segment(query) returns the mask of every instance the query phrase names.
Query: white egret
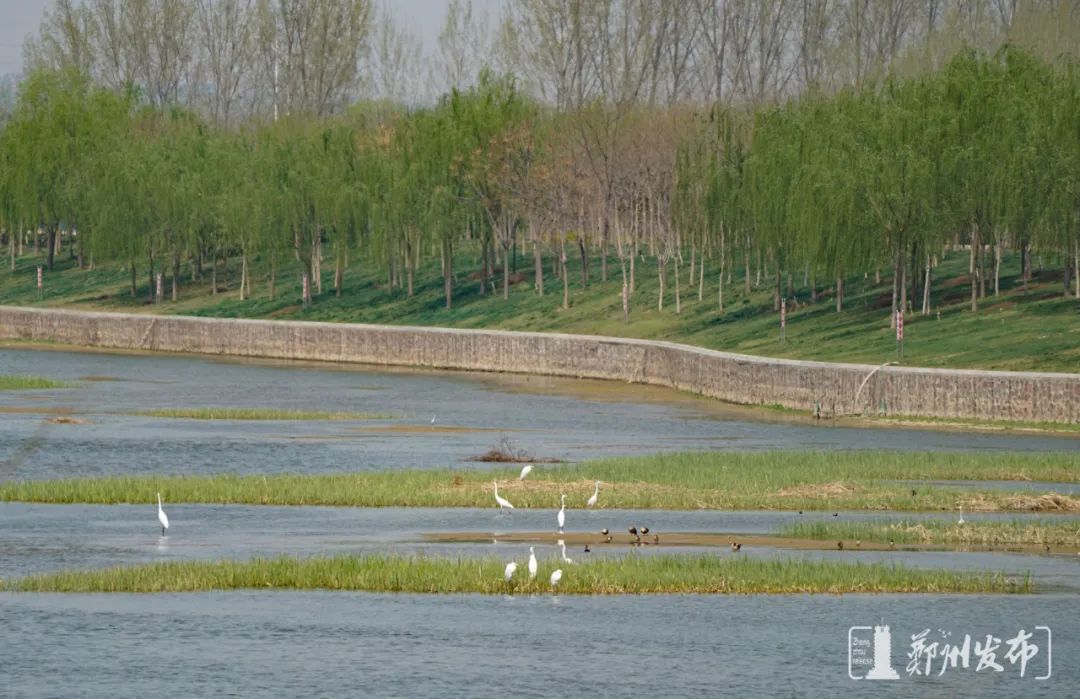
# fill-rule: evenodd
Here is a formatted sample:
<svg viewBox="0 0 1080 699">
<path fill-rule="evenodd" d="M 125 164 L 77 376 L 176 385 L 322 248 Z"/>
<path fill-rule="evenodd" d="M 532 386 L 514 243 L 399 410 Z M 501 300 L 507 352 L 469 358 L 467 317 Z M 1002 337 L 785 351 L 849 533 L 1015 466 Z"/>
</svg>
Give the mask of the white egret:
<svg viewBox="0 0 1080 699">
<path fill-rule="evenodd" d="M 598 500 L 598 497 L 600 481 L 596 481 L 595 486 L 594 492 L 587 501 L 587 507 L 592 507 L 596 505 Z"/>
<path fill-rule="evenodd" d="M 963 508 L 961 504 L 960 507 L 960 516 L 958 522 L 959 526 L 965 524 L 965 520 L 963 518 Z"/>
<path fill-rule="evenodd" d="M 533 465 L 530 464 L 525 466 L 521 469 L 519 477 L 519 481 L 523 481 L 533 468 Z"/>
<path fill-rule="evenodd" d="M 507 583 L 510 582 L 517 567 L 516 562 L 512 561 L 506 565 L 504 572 L 504 578 Z"/>
<path fill-rule="evenodd" d="M 437 416 L 434 413 L 433 415 L 430 422 L 431 425 L 435 425 Z"/>
<path fill-rule="evenodd" d="M 499 496 L 497 486 L 497 481 L 493 481 L 494 485 L 494 496 L 496 501 L 500 508 L 501 508 L 508 513 L 514 509 L 514 506 L 507 500 Z"/>
<path fill-rule="evenodd" d="M 558 531 L 559 533 L 563 533 L 565 521 L 565 494 L 561 494 L 561 506 L 559 511 L 557 515 Z"/>
<path fill-rule="evenodd" d="M 538 567 L 536 558 L 534 552 L 534 547 L 530 545 L 530 553 L 528 565 L 528 568 L 530 580 L 535 579 L 537 572 Z"/>
<path fill-rule="evenodd" d="M 158 519 L 162 528 L 162 536 L 165 536 L 166 531 L 169 527 L 169 521 L 167 516 L 162 508 L 162 502 L 160 493 L 157 493 L 158 507 Z"/>
<path fill-rule="evenodd" d="M 550 579 L 550 585 L 554 588 L 558 584 L 561 579 L 562 575 L 562 569 L 557 569 L 551 574 Z"/>
<path fill-rule="evenodd" d="M 573 564 L 573 560 L 566 556 L 566 549 L 565 542 L 562 538 L 557 542 L 561 549 L 561 555 L 563 562 L 569 564 Z"/>
</svg>

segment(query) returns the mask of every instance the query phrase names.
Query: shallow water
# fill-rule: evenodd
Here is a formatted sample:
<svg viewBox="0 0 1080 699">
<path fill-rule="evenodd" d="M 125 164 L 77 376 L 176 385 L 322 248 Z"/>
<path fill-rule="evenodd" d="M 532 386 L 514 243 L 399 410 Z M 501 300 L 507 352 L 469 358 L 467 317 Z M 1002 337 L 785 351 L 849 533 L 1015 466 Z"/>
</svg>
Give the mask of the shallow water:
<svg viewBox="0 0 1080 699">
<path fill-rule="evenodd" d="M 509 597 L 468 595 L 438 596 L 313 592 L 231 592 L 181 595 L 56 595 L 0 594 L 5 694 L 62 696 L 372 696 L 377 697 L 726 696 L 896 696 L 1063 697 L 1080 695 L 1075 596 L 739 596 Z M 1033 679 L 1046 670 L 1043 633 L 1031 640 L 1040 648 L 1021 679 L 1018 666 L 1004 660 L 1005 644 L 996 655 L 1003 672 L 957 668 L 937 677 L 940 661 L 934 663 L 931 677 L 906 674 L 911 635 L 930 628 L 979 639 L 989 633 L 1004 640 L 1038 624 L 1052 629 L 1052 675 L 1046 682 Z M 890 625 L 893 667 L 901 677 L 892 683 L 848 679 L 848 628 L 882 623 Z"/>
<path fill-rule="evenodd" d="M 769 419 L 769 415 L 687 396 L 670 390 L 595 381 L 581 382 L 545 378 L 445 372 L 424 372 L 272 362 L 217 361 L 198 357 L 0 349 L 0 374 L 33 373 L 77 382 L 76 388 L 0 393 L 0 478 L 39 478 L 146 472 L 177 473 L 325 472 L 460 465 L 507 439 L 534 456 L 579 460 L 601 456 L 675 450 L 771 448 L 1080 451 L 1080 438 L 841 427 Z M 397 419 L 353 421 L 204 421 L 142 417 L 122 414 L 161 408 L 217 406 L 391 413 Z M 56 412 L 81 420 L 85 424 L 55 424 Z M 430 428 L 433 415 L 438 428 L 463 428 L 448 432 Z"/>
<path fill-rule="evenodd" d="M 246 591 L 181 595 L 0 594 L 0 696 L 440 696 L 829 696 L 849 692 L 877 696 L 1080 696 L 1080 676 L 1073 661 L 1080 652 L 1080 557 L 991 553 L 787 551 L 747 548 L 737 555 L 898 562 L 920 567 L 1031 573 L 1041 594 L 1027 596 L 779 596 L 521 597 Z M 197 358 L 0 349 L 0 374 L 29 373 L 76 380 L 76 389 L 0 393 L 0 479 L 136 473 L 220 473 L 325 472 L 462 465 L 506 437 L 537 456 L 571 459 L 682 449 L 948 449 L 1080 452 L 1080 438 L 841 427 L 796 422 L 655 388 L 587 381 Z M 523 561 L 529 547 L 497 540 L 500 533 L 550 530 L 555 510 L 499 513 L 494 509 L 380 509 L 166 505 L 173 527 L 161 538 L 154 504 L 103 506 L 0 503 L 0 579 L 67 568 L 92 568 L 157 561 L 377 552 L 496 556 Z M 1042 623 L 1054 628 L 1054 675 L 1043 683 L 1030 677 L 1046 669 L 1035 660 L 1026 679 L 1008 662 L 1003 673 L 956 669 L 938 677 L 908 677 L 904 669 L 911 634 L 926 628 L 1006 638 Z M 800 517 L 790 512 L 571 511 L 566 531 L 624 530 L 632 524 L 663 531 L 769 532 Z M 210 422 L 145 418 L 121 414 L 155 407 L 256 407 L 395 413 L 392 420 L 335 422 Z M 903 678 L 896 682 L 856 682 L 847 677 L 847 627 L 882 621 L 894 627 L 892 662 Z M 573 558 L 703 551 L 707 549 L 654 547 L 568 551 Z M 425 532 L 492 531 L 493 542 L 440 544 L 423 541 Z M 841 513 L 842 519 L 879 519 L 880 513 Z M 1014 519 L 1017 515 L 965 514 L 965 519 Z M 537 546 L 540 558 L 557 556 L 554 546 Z M 51 423 L 59 413 L 84 423 Z M 904 519 L 954 516 L 901 514 Z"/>
<path fill-rule="evenodd" d="M 431 555 L 495 556 L 523 561 L 530 545 L 499 540 L 499 533 L 550 531 L 554 524 L 554 511 L 521 510 L 508 517 L 495 510 L 455 509 L 276 507 L 168 505 L 171 527 L 166 537 L 160 536 L 155 505 L 47 505 L 0 502 L 0 579 L 68 568 L 81 569 L 172 560 L 242 558 L 257 556 L 392 552 Z M 999 571 L 1022 576 L 1030 571 L 1039 589 L 1080 591 L 1080 555 L 1027 555 L 993 552 L 859 551 L 793 551 L 764 547 L 746 547 L 737 555 L 873 562 L 895 562 L 922 568 Z M 665 531 L 765 534 L 797 519 L 834 519 L 830 515 L 760 512 L 571 510 L 565 532 L 596 532 L 605 527 L 621 533 L 630 523 L 645 524 L 662 536 Z M 659 546 L 641 547 L 598 547 L 589 555 L 573 545 L 566 551 L 571 558 L 582 562 L 586 557 L 708 552 L 732 555 L 727 549 Z M 435 532 L 491 532 L 492 541 L 484 543 L 437 543 L 426 541 L 423 535 Z M 560 550 L 554 545 L 536 545 L 538 558 L 557 558 Z M 842 513 L 843 521 L 881 519 L 881 515 Z M 971 519 L 1012 519 L 1012 515 L 973 515 Z M 931 519 L 937 516 L 913 515 L 912 519 Z"/>
</svg>

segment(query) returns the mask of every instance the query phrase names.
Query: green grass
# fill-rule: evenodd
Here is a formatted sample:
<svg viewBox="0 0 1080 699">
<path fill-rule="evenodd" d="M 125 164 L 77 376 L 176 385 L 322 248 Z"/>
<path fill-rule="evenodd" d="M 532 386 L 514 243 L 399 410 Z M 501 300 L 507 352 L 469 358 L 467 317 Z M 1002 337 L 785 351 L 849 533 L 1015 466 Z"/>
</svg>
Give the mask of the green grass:
<svg viewBox="0 0 1080 699">
<path fill-rule="evenodd" d="M 16 390 L 49 389 L 66 388 L 72 385 L 68 383 L 34 375 L 0 375 L 0 391 Z"/>
<path fill-rule="evenodd" d="M 0 501 L 103 504 L 153 502 L 160 491 L 167 502 L 286 505 L 454 507 L 493 507 L 492 479 L 500 480 L 500 493 L 519 508 L 552 508 L 558 505 L 560 493 L 566 493 L 570 508 L 583 508 L 596 480 L 601 480 L 600 508 L 671 509 L 877 510 L 910 511 L 954 510 L 962 503 L 968 510 L 1080 510 L 1080 499 L 1068 496 L 978 488 L 978 480 L 1080 482 L 1079 458 L 1073 454 L 866 452 L 827 453 L 778 451 L 753 453 L 725 452 L 661 454 L 590 461 L 581 464 L 538 465 L 524 483 L 517 480 L 518 468 L 413 470 L 333 474 L 228 475 L 192 476 L 141 475 L 0 483 Z M 917 486 L 917 497 L 910 494 L 911 486 L 896 480 L 971 480 L 971 488 Z"/>
<path fill-rule="evenodd" d="M 778 314 L 772 311 L 772 293 L 767 283 L 745 295 L 740 267 L 724 290 L 725 311 L 717 310 L 717 269 L 707 266 L 703 301 L 688 283 L 689 264 L 682 267 L 682 314 L 674 313 L 674 285 L 669 281 L 664 311 L 657 310 L 659 290 L 654 263 L 639 264 L 630 323 L 622 322 L 619 274 L 615 260 L 610 260 L 608 281 L 600 281 L 600 259 L 590 260 L 591 280 L 584 288 L 576 259 L 570 261 L 571 308 L 563 311 L 561 283 L 547 272 L 545 297 L 537 297 L 532 285 L 531 258 L 518 258 L 518 269 L 525 273 L 525 281 L 512 286 L 508 302 L 498 293 L 479 294 L 478 281 L 467 277 L 479 268 L 477 251 L 466 244 L 454 259 L 457 276 L 453 310 L 445 310 L 438 256 L 425 262 L 418 274 L 415 296 L 387 287 L 382 264 L 363 259 L 345 273 L 342 296 L 334 296 L 331 271 L 325 275 L 324 292 L 307 311 L 300 306 L 299 269 L 294 259 L 280 261 L 277 299 L 268 298 L 267 260 L 253 260 L 253 297 L 240 301 L 237 260 L 219 275 L 220 294 L 210 294 L 208 269 L 202 282 L 193 282 L 187 265 L 182 271 L 180 298 L 155 307 L 146 303 L 148 289 L 144 266 L 139 268 L 137 299 L 129 297 L 130 270 L 119 264 L 100 264 L 92 270 L 79 270 L 66 258 L 58 259 L 56 271 L 46 273 L 45 298 L 38 299 L 34 273 L 41 258 L 28 254 L 18 260 L 16 271 L 0 270 L 0 301 L 7 304 L 55 306 L 103 310 L 172 313 L 210 316 L 314 320 L 583 333 L 670 340 L 716 349 L 779 357 L 878 364 L 895 359 L 895 339 L 889 324 L 892 279 L 886 276 L 875 285 L 873 271 L 848 278 L 844 312 L 836 314 L 832 297 L 819 283 L 820 299 L 812 304 L 800 274 L 796 274 L 794 298 L 788 301 L 787 343 L 779 344 Z M 1018 256 L 1008 254 L 1003 263 L 1000 296 L 986 296 L 977 315 L 968 310 L 967 252 L 948 252 L 936 272 L 930 316 L 910 312 L 905 319 L 905 365 L 918 366 L 1077 372 L 1080 368 L 1080 301 L 1062 297 L 1061 269 L 1038 269 L 1028 294 L 1021 291 Z"/>
<path fill-rule="evenodd" d="M 522 558 L 516 578 L 508 585 L 502 576 L 506 561 L 490 557 L 454 559 L 377 555 L 306 558 L 281 557 L 246 561 L 166 562 L 89 571 L 70 571 L 38 575 L 11 581 L 3 586 L 8 590 L 42 592 L 125 592 L 129 593 L 184 592 L 242 589 L 316 589 L 421 593 L 481 593 L 490 594 L 550 592 L 549 578 L 556 565 L 548 560 L 541 563 L 536 581 L 529 581 Z M 560 565 L 564 575 L 556 590 L 560 594 L 704 593 L 708 594 L 920 592 L 927 593 L 1007 593 L 1032 591 L 1031 578 L 1011 579 L 999 574 L 912 569 L 895 565 L 758 559 L 704 555 L 630 556 L 620 559 L 599 559 L 576 565 Z"/>
<path fill-rule="evenodd" d="M 392 419 L 394 415 L 381 413 L 341 412 L 248 408 L 176 408 L 139 411 L 129 414 L 153 417 L 206 420 L 347 420 Z"/>
<path fill-rule="evenodd" d="M 966 522 L 962 525 L 951 521 L 901 521 L 888 523 L 860 522 L 826 522 L 798 523 L 782 527 L 776 534 L 786 537 L 827 541 L 861 541 L 885 544 L 891 540 L 898 544 L 943 544 L 1044 546 L 1080 546 L 1080 519 L 1064 522 L 1038 522 L 1017 520 L 1009 522 Z"/>
</svg>

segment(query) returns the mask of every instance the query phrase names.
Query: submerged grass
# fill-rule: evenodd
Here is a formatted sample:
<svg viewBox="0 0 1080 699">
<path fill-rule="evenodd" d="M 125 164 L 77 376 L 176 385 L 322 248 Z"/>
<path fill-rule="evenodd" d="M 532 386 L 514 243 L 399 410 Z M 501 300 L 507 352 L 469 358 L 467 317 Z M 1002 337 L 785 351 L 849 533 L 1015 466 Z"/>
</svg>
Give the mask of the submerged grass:
<svg viewBox="0 0 1080 699">
<path fill-rule="evenodd" d="M 102 504 L 152 502 L 160 491 L 167 502 L 286 505 L 457 507 L 493 507 L 492 479 L 500 480 L 500 494 L 519 508 L 554 508 L 564 492 L 570 508 L 583 507 L 596 479 L 601 481 L 598 508 L 673 509 L 876 510 L 909 511 L 953 510 L 961 504 L 969 511 L 1080 511 L 1080 497 L 977 488 L 979 480 L 1080 482 L 1080 460 L 1073 454 L 866 452 L 830 453 L 777 451 L 748 453 L 724 452 L 661 454 L 590 461 L 580 464 L 538 465 L 524 482 L 517 479 L 518 469 L 418 470 L 302 475 L 126 476 L 0 483 L 0 501 Z M 970 480 L 972 489 L 919 485 L 915 496 L 905 481 Z"/>
<path fill-rule="evenodd" d="M 1074 519 L 1066 522 L 1037 522 L 1016 520 L 1009 522 L 966 522 L 962 525 L 954 522 L 936 521 L 860 522 L 826 522 L 798 523 L 782 527 L 777 535 L 794 538 L 829 541 L 838 540 L 847 541 L 858 540 L 885 544 L 892 541 L 898 544 L 959 544 L 993 546 L 1080 546 L 1080 521 Z"/>
<path fill-rule="evenodd" d="M 70 571 L 37 575 L 9 582 L 3 587 L 16 591 L 51 592 L 191 592 L 239 589 L 314 589 L 422 593 L 530 593 L 554 591 L 547 581 L 557 566 L 549 560 L 541 563 L 537 579 L 529 582 L 522 560 L 513 582 L 504 583 L 503 572 L 506 561 L 494 558 L 432 558 L 391 555 L 342 556 L 307 558 L 282 557 L 245 561 L 169 562 L 87 571 Z M 998 593 L 1031 592 L 1031 577 L 1009 578 L 1001 574 L 912 569 L 896 565 L 759 559 L 713 555 L 628 556 L 620 559 L 600 559 L 576 565 L 560 565 L 564 575 L 557 587 L 558 594 L 708 593 L 713 594 L 801 593 Z"/>
<path fill-rule="evenodd" d="M 237 408 L 223 407 L 221 408 L 175 408 L 138 411 L 129 414 L 152 417 L 209 420 L 342 420 L 393 419 L 396 415 L 380 413 L 316 411 L 257 408 Z"/>
<path fill-rule="evenodd" d="M 70 383 L 55 380 L 44 377 L 33 375 L 0 375 L 0 391 L 13 390 L 47 389 L 66 388 L 71 387 Z"/>
</svg>

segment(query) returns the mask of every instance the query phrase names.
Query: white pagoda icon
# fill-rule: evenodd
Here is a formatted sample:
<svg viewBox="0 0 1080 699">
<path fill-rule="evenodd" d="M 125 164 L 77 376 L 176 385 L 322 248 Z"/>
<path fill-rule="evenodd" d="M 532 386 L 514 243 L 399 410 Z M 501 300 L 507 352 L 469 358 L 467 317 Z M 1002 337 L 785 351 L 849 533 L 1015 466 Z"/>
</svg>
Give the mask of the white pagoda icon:
<svg viewBox="0 0 1080 699">
<path fill-rule="evenodd" d="M 874 664 L 864 679 L 881 680 L 892 680 L 899 679 L 899 674 L 891 667 L 891 633 L 888 625 L 874 626 Z"/>
</svg>

